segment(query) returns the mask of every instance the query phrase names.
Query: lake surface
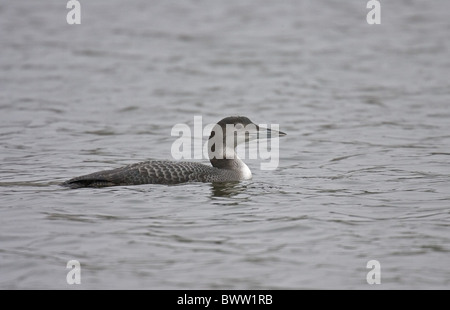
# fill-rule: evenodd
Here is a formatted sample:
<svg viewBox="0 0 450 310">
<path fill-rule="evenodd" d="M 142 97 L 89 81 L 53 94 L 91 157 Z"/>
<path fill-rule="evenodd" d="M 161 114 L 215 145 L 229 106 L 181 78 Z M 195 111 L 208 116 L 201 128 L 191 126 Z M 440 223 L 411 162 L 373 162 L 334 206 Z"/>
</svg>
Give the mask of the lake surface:
<svg viewBox="0 0 450 310">
<path fill-rule="evenodd" d="M 450 289 L 450 31 L 450 1 L 381 1 L 381 25 L 366 24 L 366 1 L 143 1 L 81 1 L 81 25 L 67 25 L 65 1 L 10 1 L 0 5 L 0 289 Z M 229 184 L 194 183 L 174 186 L 150 185 L 70 190 L 57 184 L 72 177 L 150 159 L 171 159 L 172 127 L 179 122 L 193 126 L 194 116 L 202 116 L 204 124 L 216 122 L 228 115 L 244 115 L 261 124 L 277 124 L 288 135 L 280 139 L 279 164 L 277 170 L 260 170 L 261 160 L 246 160 L 254 175 L 251 181 Z M 78 260 L 81 265 L 81 285 L 69 285 L 66 281 L 68 260 Z M 377 260 L 381 267 L 381 285 L 368 285 L 369 260 Z"/>
</svg>

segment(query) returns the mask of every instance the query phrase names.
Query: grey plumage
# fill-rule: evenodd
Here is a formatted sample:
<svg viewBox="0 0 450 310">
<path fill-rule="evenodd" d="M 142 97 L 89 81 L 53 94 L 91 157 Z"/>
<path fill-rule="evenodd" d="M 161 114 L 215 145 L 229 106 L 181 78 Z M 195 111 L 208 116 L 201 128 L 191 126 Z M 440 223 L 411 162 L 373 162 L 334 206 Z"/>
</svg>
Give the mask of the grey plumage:
<svg viewBox="0 0 450 310">
<path fill-rule="evenodd" d="M 158 184 L 175 184 L 195 181 L 200 182 L 236 181 L 240 180 L 240 172 L 227 169 L 221 169 L 194 162 L 153 161 L 148 161 L 129 165 L 115 169 L 102 171 L 73 178 L 61 184 L 70 188 L 91 187 L 101 187 L 123 185 Z"/>
</svg>

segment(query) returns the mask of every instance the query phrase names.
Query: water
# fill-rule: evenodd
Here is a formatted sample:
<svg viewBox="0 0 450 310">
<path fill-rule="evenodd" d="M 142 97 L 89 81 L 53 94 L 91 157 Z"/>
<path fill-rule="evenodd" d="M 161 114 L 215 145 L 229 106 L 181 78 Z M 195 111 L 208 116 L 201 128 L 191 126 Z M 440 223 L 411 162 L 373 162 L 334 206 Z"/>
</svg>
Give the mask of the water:
<svg viewBox="0 0 450 310">
<path fill-rule="evenodd" d="M 449 288 L 450 215 L 450 74 L 448 1 L 382 1 L 381 25 L 367 25 L 365 1 L 131 1 L 81 1 L 82 25 L 67 25 L 65 1 L 11 1 L 0 5 L 0 155 L 0 289 L 144 288 L 149 289 L 410 289 Z M 193 124 L 194 115 L 203 115 L 204 125 L 234 114 L 246 115 L 257 123 L 278 123 L 287 136 L 280 139 L 280 164 L 276 171 L 259 170 L 260 160 L 246 160 L 254 175 L 251 181 L 224 185 L 192 184 L 173 186 L 144 185 L 96 189 L 67 190 L 56 185 L 71 177 L 149 159 L 171 159 L 171 127 L 178 123 Z M 81 263 L 81 286 L 66 284 L 66 263 L 73 258 Z M 381 267 L 381 286 L 367 285 L 368 260 L 379 260 Z"/>
</svg>

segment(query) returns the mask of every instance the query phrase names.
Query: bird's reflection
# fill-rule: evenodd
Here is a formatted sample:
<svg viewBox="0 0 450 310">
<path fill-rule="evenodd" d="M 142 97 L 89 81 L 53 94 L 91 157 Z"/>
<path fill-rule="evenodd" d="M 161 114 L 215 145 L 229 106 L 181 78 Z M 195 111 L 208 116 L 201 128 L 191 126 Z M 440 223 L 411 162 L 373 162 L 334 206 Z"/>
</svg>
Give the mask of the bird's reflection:
<svg viewBox="0 0 450 310">
<path fill-rule="evenodd" d="M 237 196 L 240 194 L 245 193 L 246 189 L 247 189 L 248 183 L 246 182 L 241 182 L 237 181 L 239 182 L 223 182 L 211 183 L 211 198 L 232 198 Z"/>
</svg>

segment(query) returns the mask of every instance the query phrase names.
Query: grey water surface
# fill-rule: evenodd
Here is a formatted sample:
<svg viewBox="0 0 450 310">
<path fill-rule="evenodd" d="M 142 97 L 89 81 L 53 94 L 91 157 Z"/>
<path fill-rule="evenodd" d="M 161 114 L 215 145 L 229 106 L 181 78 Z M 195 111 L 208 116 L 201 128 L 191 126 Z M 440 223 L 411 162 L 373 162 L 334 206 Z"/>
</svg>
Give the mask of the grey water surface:
<svg viewBox="0 0 450 310">
<path fill-rule="evenodd" d="M 450 289 L 450 2 L 444 0 L 422 1 L 381 1 L 381 25 L 366 23 L 366 1 L 205 1 L 125 1 L 111 0 L 81 1 L 81 25 L 67 25 L 66 1 L 2 1 L 0 10 L 0 289 Z M 276 170 L 260 170 L 261 159 L 246 160 L 254 175 L 251 181 L 226 184 L 194 183 L 176 186 L 150 185 L 70 190 L 57 184 L 72 177 L 150 159 L 171 159 L 172 127 L 179 122 L 193 126 L 194 116 L 202 116 L 205 125 L 230 115 L 244 115 L 261 124 L 277 124 L 288 135 L 280 139 L 279 164 Z M 68 260 L 78 260 L 81 265 L 81 285 L 67 284 Z M 381 285 L 368 285 L 369 260 L 377 260 L 381 267 Z"/>
</svg>

